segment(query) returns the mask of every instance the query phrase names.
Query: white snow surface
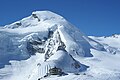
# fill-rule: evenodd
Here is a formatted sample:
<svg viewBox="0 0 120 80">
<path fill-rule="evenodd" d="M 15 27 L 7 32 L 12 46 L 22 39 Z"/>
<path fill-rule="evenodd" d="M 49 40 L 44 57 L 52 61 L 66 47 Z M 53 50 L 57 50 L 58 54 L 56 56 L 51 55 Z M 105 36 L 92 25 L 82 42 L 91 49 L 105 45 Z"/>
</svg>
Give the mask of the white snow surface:
<svg viewBox="0 0 120 80">
<path fill-rule="evenodd" d="M 41 77 L 41 80 L 120 80 L 120 62 L 119 64 L 120 58 L 120 35 L 115 35 L 107 37 L 101 37 L 87 36 L 81 32 L 74 26 L 61 16 L 50 11 L 36 11 L 32 13 L 32 15 L 28 17 L 14 23 L 5 26 L 1 28 L 0 29 L 0 80 L 37 80 Z M 60 76 L 56 75 L 52 75 L 50 76 L 44 77 L 48 72 L 49 74 L 49 69 L 54 68 L 54 67 L 61 68 L 65 75 Z M 77 69 L 76 67 L 77 64 Z"/>
</svg>

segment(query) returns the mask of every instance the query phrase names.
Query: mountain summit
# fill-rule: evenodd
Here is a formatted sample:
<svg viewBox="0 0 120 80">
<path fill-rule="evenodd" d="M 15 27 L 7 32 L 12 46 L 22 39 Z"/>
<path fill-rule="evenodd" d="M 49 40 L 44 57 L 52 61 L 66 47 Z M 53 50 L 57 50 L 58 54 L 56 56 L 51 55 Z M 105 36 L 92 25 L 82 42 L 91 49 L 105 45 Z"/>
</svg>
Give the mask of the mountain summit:
<svg viewBox="0 0 120 80">
<path fill-rule="evenodd" d="M 47 78 L 50 79 L 50 77 L 53 74 L 61 76 L 61 79 L 65 80 L 63 76 L 69 76 L 73 74 L 81 74 L 82 72 L 86 72 L 88 73 L 83 74 L 87 76 L 85 77 L 91 77 L 87 75 L 91 74 L 93 69 L 94 70 L 96 70 L 98 65 L 94 68 L 92 64 L 94 64 L 102 60 L 97 57 L 97 56 L 102 54 L 100 53 L 106 53 L 114 54 L 114 55 L 120 52 L 119 51 L 116 47 L 109 46 L 109 44 L 101 43 L 101 42 L 104 38 L 97 39 L 96 37 L 92 37 L 92 36 L 89 37 L 84 34 L 81 32 L 74 26 L 61 16 L 50 11 L 34 11 L 31 16 L 28 17 L 14 23 L 5 26 L 1 28 L 0 29 L 0 80 L 35 80 Z M 57 76 L 53 76 L 56 80 L 58 79 Z M 90 73 L 88 72 L 87 71 L 87 69 L 90 69 Z M 80 77 L 80 76 L 75 79 L 76 80 Z M 96 80 L 93 77 L 92 79 Z M 103 64 L 102 62 L 101 65 Z M 1 73 L 6 73 L 4 74 Z"/>
<path fill-rule="evenodd" d="M 56 24 L 62 24 L 63 21 L 63 23 L 67 21 L 62 17 L 50 11 L 35 11 L 37 12 L 33 12 L 31 16 L 28 17 L 16 22 L 12 24 L 4 26 L 7 28 L 16 29 L 14 28 L 19 28 L 32 27 L 38 25 L 42 25 L 38 27 L 41 27 L 43 28 L 42 24 L 45 24 L 50 23 L 47 25 L 51 24 L 49 25 Z M 45 23 L 42 23 L 43 22 Z"/>
</svg>

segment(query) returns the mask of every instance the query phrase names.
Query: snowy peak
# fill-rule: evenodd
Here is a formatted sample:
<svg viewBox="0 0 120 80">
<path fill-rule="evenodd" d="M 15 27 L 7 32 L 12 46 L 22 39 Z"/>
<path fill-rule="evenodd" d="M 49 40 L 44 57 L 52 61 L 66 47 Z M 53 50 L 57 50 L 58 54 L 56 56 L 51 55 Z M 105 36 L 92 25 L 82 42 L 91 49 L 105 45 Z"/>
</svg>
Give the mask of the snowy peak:
<svg viewBox="0 0 120 80">
<path fill-rule="evenodd" d="M 9 25 L 6 25 L 5 28 L 7 28 L 14 29 L 19 28 L 34 27 L 38 25 L 39 25 L 43 26 L 41 27 L 42 29 L 44 25 L 41 24 L 43 24 L 50 25 L 48 24 L 53 24 L 53 25 L 57 24 L 66 23 L 66 20 L 61 16 L 50 11 L 34 11 L 36 12 L 32 12 L 32 15 L 28 17 L 16 22 Z"/>
<path fill-rule="evenodd" d="M 33 41 L 33 42 L 37 40 L 37 39 L 41 40 L 45 39 L 45 43 L 46 42 L 50 39 L 52 39 L 52 41 L 56 41 L 55 40 L 54 38 L 50 38 L 49 35 L 52 35 L 49 33 L 51 32 L 53 33 L 52 36 L 54 36 L 58 33 L 55 32 L 58 31 L 59 33 L 61 42 L 63 42 L 65 44 L 66 48 L 65 48 L 67 52 L 73 56 L 77 55 L 79 56 L 86 57 L 90 57 L 93 55 L 90 52 L 90 48 L 94 48 L 100 50 L 104 50 L 104 47 L 99 44 L 100 43 L 93 41 L 95 40 L 90 39 L 85 35 L 78 30 L 80 29 L 78 29 L 59 15 L 54 13 L 50 11 L 34 11 L 31 16 L 28 17 L 14 23 L 9 25 L 7 25 L 2 29 L 0 29 L 1 35 L 2 35 L 4 32 L 6 36 L 1 36 L 0 37 L 2 40 L 0 41 L 4 43 L 5 44 L 1 45 L 0 44 L 1 48 L 6 48 L 8 46 L 14 46 L 12 50 L 12 52 L 16 52 L 16 50 L 19 55 L 22 54 L 29 54 L 31 51 L 31 47 L 35 47 L 30 45 L 32 44 L 28 44 L 29 41 Z M 5 49 L 3 50 L 5 51 L 1 50 L 0 51 L 5 53 L 9 53 L 9 51 Z M 4 42 L 6 39 L 10 41 L 10 43 L 9 45 Z M 50 47 L 54 47 L 56 45 L 54 45 Z M 19 49 L 15 49 L 15 48 L 19 47 L 17 48 Z M 39 40 L 38 43 L 40 42 Z M 16 44 L 13 43 L 15 42 Z M 93 44 L 94 42 L 94 46 Z M 34 50 L 33 52 L 35 52 Z"/>
<path fill-rule="evenodd" d="M 55 53 L 56 53 L 57 48 L 62 45 L 63 46 L 65 46 L 65 51 L 66 49 L 67 53 L 73 56 L 87 57 L 91 57 L 92 55 L 90 52 L 90 48 L 95 45 L 92 45 L 89 43 L 90 39 L 82 33 L 74 26 L 68 22 L 62 17 L 52 12 L 48 11 L 35 11 L 37 12 L 33 12 L 32 15 L 28 17 L 16 22 L 9 25 L 6 25 L 4 28 L 0 29 L 0 53 L 3 58 L 4 56 L 4 59 L 8 59 L 4 62 L 0 61 L 1 63 L 1 67 L 3 67 L 7 64 L 9 64 L 9 61 L 12 60 L 21 60 L 30 58 L 34 53 L 34 55 L 37 53 L 44 53 L 45 56 L 51 55 Z M 96 42 L 96 44 L 95 46 L 99 47 Z M 50 57 L 46 57 L 44 58 L 48 58 Z M 59 40 L 59 44 L 58 42 Z"/>
<path fill-rule="evenodd" d="M 28 17 L 16 22 L 9 25 L 4 26 L 4 28 L 0 28 L 0 70 L 5 69 L 3 71 L 9 68 L 15 68 L 14 72 L 9 70 L 8 71 L 13 77 L 9 80 L 19 80 L 20 77 L 21 79 L 22 80 L 31 80 L 36 80 L 38 79 L 38 75 L 37 75 L 34 75 L 38 73 L 36 68 L 39 68 L 40 72 L 39 73 L 39 78 L 40 77 L 46 76 L 50 69 L 56 67 L 62 69 L 63 72 L 68 73 L 75 73 L 75 74 L 85 70 L 89 67 L 80 63 L 82 59 L 87 61 L 85 61 L 86 63 L 84 64 L 88 64 L 90 59 L 94 61 L 94 58 L 96 61 L 100 61 L 99 59 L 95 58 L 95 55 L 105 55 L 101 53 L 110 53 L 115 54 L 120 53 L 120 46 L 118 45 L 120 40 L 119 35 L 114 35 L 115 38 L 111 37 L 99 37 L 87 36 L 61 16 L 50 11 L 34 11 L 31 16 Z M 25 69 L 26 69 L 29 68 L 25 75 L 26 76 L 22 75 Z M 33 68 L 35 68 L 35 72 L 34 74 L 28 74 L 28 73 L 32 73 Z M 16 74 L 16 72 L 19 76 L 15 79 L 14 78 Z M 39 66 L 36 65 L 39 64 Z M 22 74 L 20 74 L 18 73 L 22 73 Z M 6 75 L 9 76 L 9 75 L 10 74 Z"/>
<path fill-rule="evenodd" d="M 35 17 L 37 17 L 43 21 L 46 20 L 61 20 L 65 19 L 61 16 L 50 11 L 36 11 L 32 13 L 32 16 Z M 35 16 L 35 15 L 36 15 L 37 16 Z"/>
</svg>

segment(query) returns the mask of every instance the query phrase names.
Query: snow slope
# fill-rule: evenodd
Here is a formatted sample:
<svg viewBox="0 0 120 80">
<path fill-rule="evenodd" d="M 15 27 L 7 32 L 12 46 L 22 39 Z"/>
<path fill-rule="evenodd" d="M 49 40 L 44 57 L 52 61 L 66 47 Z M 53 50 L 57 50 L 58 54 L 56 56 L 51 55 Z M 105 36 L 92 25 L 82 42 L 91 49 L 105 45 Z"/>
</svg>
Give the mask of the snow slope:
<svg viewBox="0 0 120 80">
<path fill-rule="evenodd" d="M 120 67 L 119 61 L 120 57 L 120 46 L 118 45 L 120 40 L 120 36 L 118 35 L 113 36 L 115 37 L 99 37 L 87 36 L 81 32 L 74 26 L 61 16 L 49 11 L 37 11 L 32 13 L 32 15 L 28 17 L 14 23 L 5 26 L 1 28 L 0 29 L 0 80 L 38 80 L 38 78 L 42 78 L 42 80 L 81 80 L 79 79 L 86 80 L 119 80 L 120 78 L 120 71 L 119 67 Z M 56 67 L 63 69 L 62 70 L 65 74 L 61 76 L 56 75 L 52 75 L 44 78 L 44 77 L 48 72 L 49 74 L 49 69 L 53 68 Z"/>
</svg>

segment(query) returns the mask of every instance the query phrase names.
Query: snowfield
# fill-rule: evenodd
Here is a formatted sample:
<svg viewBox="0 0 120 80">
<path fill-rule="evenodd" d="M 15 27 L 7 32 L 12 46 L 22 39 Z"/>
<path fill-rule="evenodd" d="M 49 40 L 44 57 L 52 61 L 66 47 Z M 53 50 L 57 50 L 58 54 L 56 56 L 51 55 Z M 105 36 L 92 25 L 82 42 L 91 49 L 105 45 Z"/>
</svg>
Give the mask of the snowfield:
<svg viewBox="0 0 120 80">
<path fill-rule="evenodd" d="M 81 32 L 74 26 L 61 16 L 50 11 L 36 11 L 32 13 L 32 15 L 28 17 L 14 23 L 5 26 L 0 28 L 0 80 L 120 80 L 120 35 L 116 34 L 108 37 L 104 37 L 87 36 Z M 57 68 L 61 70 L 60 73 L 56 75 L 51 75 L 53 74 L 49 71 L 54 68 Z"/>
</svg>

